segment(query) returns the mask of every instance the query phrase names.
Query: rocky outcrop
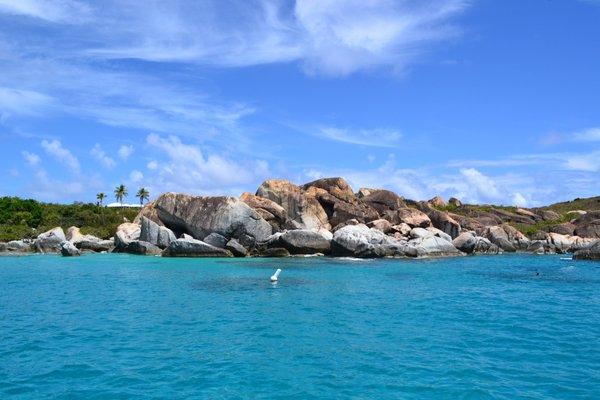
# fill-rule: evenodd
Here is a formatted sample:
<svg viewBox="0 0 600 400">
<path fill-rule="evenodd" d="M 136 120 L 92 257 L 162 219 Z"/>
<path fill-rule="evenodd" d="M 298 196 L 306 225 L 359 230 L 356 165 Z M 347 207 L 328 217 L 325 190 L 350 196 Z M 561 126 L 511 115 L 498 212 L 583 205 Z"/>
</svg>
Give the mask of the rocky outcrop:
<svg viewBox="0 0 600 400">
<path fill-rule="evenodd" d="M 331 245 L 331 254 L 335 256 L 346 256 L 366 258 L 388 257 L 417 256 L 416 249 L 410 249 L 408 245 L 383 234 L 380 230 L 370 228 L 363 224 L 345 226 L 334 233 Z"/>
<path fill-rule="evenodd" d="M 471 232 L 463 232 L 457 237 L 452 241 L 453 245 L 459 250 L 467 254 L 496 254 L 500 251 L 499 247 L 486 238 L 475 235 L 475 233 Z"/>
<path fill-rule="evenodd" d="M 457 238 L 461 231 L 461 225 L 447 213 L 436 210 L 430 210 L 427 214 L 430 219 L 433 226 L 451 236 L 452 239 Z"/>
<path fill-rule="evenodd" d="M 141 228 L 138 224 L 126 222 L 118 226 L 114 238 L 114 252 L 124 252 L 126 248 L 131 242 L 139 240 L 141 232 Z"/>
<path fill-rule="evenodd" d="M 488 227 L 485 231 L 483 236 L 485 237 L 504 251 L 509 252 L 514 252 L 518 250 L 527 250 L 530 243 L 529 239 L 513 227 L 506 225 Z"/>
<path fill-rule="evenodd" d="M 406 205 L 403 199 L 395 193 L 391 191 L 383 189 L 373 189 L 361 188 L 359 192 L 359 198 L 378 212 L 380 216 L 386 215 L 389 212 L 394 212 L 406 206 Z"/>
<path fill-rule="evenodd" d="M 348 183 L 342 178 L 337 177 L 335 178 L 323 178 L 303 185 L 302 188 L 308 196 L 316 198 L 327 214 L 328 219 L 330 226 L 336 226 L 351 219 L 355 219 L 362 223 L 368 222 L 380 218 L 377 211 L 357 197 Z"/>
<path fill-rule="evenodd" d="M 411 227 L 420 227 L 425 228 L 431 226 L 431 220 L 426 214 L 421 211 L 414 208 L 402 207 L 394 212 L 389 211 L 385 213 L 385 218 L 390 220 L 391 223 L 396 224 L 400 224 L 404 223 Z"/>
<path fill-rule="evenodd" d="M 35 251 L 34 242 L 28 239 L 10 241 L 6 243 L 0 243 L 0 252 L 6 253 L 15 254 L 27 253 Z"/>
<path fill-rule="evenodd" d="M 176 236 L 171 230 L 164 226 L 161 226 L 155 222 L 144 216 L 140 217 L 140 233 L 139 240 L 150 243 L 162 249 L 167 248 L 171 241 L 176 240 Z"/>
<path fill-rule="evenodd" d="M 221 248 L 225 248 L 228 241 L 228 239 L 221 235 L 213 232 L 204 238 L 204 242 L 216 247 Z"/>
<path fill-rule="evenodd" d="M 574 252 L 573 259 L 582 260 L 600 260 L 600 240 L 598 240 L 584 248 L 581 249 Z"/>
<path fill-rule="evenodd" d="M 135 240 L 128 243 L 125 247 L 121 248 L 119 252 L 132 254 L 139 255 L 160 255 L 162 251 L 159 247 L 151 243 L 144 241 L 139 240 Z"/>
<path fill-rule="evenodd" d="M 219 248 L 199 240 L 193 239 L 176 239 L 170 243 L 168 247 L 161 254 L 166 257 L 231 257 L 234 255 L 228 250 Z"/>
<path fill-rule="evenodd" d="M 449 201 L 448 199 L 448 204 L 452 206 L 457 208 L 462 206 L 462 203 L 458 198 L 454 197 L 450 197 Z"/>
<path fill-rule="evenodd" d="M 429 200 L 428 203 L 433 207 L 439 207 L 441 208 L 446 206 L 447 204 L 444 199 L 440 196 L 435 196 L 435 197 Z"/>
<path fill-rule="evenodd" d="M 279 237 L 279 242 L 283 248 L 287 249 L 292 254 L 313 254 L 317 253 L 328 254 L 330 251 L 332 235 L 331 234 L 327 235 L 321 233 L 308 230 L 292 230 L 284 233 Z"/>
<path fill-rule="evenodd" d="M 96 238 L 95 239 L 91 239 L 87 238 L 75 244 L 77 248 L 83 251 L 88 250 L 86 251 L 101 252 L 109 252 L 113 250 L 115 246 L 114 243 L 114 239 L 108 240 L 104 240 Z"/>
<path fill-rule="evenodd" d="M 596 238 L 600 238 L 600 211 L 592 211 L 580 216 L 573 222 L 577 227 L 574 232 L 577 236 L 583 237 Z"/>
<path fill-rule="evenodd" d="M 225 248 L 231 252 L 235 257 L 244 257 L 246 256 L 248 252 L 246 248 L 239 243 L 236 239 L 231 239 L 226 243 Z"/>
<path fill-rule="evenodd" d="M 68 257 L 71 256 L 80 256 L 81 254 L 80 250 L 71 242 L 69 241 L 64 241 L 60 244 L 61 248 L 61 252 L 62 256 Z"/>
<path fill-rule="evenodd" d="M 463 255 L 452 243 L 440 237 L 431 235 L 428 237 L 415 239 L 409 243 L 416 247 L 418 257 L 444 257 L 459 256 Z"/>
<path fill-rule="evenodd" d="M 52 252 L 57 253 L 61 251 L 61 243 L 67 240 L 62 227 L 57 227 L 50 230 L 39 235 L 38 236 L 34 243 L 34 246 L 37 252 L 44 253 Z"/>
<path fill-rule="evenodd" d="M 367 223 L 367 227 L 377 229 L 381 231 L 386 234 L 392 231 L 392 223 L 387 220 L 383 219 L 378 219 Z"/>
<path fill-rule="evenodd" d="M 329 230 L 331 229 L 328 219 L 327 214 L 319 202 L 314 196 L 310 196 L 301 188 L 286 180 L 280 180 L 276 179 L 263 182 L 256 192 L 257 196 L 271 200 L 285 209 L 287 217 L 294 229 L 308 229 L 316 231 Z"/>
<path fill-rule="evenodd" d="M 165 193 L 155 200 L 154 205 L 157 211 L 157 216 L 163 224 L 174 232 L 177 237 L 186 232 L 197 239 L 203 239 L 211 233 L 217 233 L 229 239 L 234 238 L 246 246 L 253 246 L 255 242 L 262 241 L 272 233 L 272 226 L 245 202 L 232 197 L 221 196 L 217 197 L 192 196 L 184 194 L 172 193 Z"/>
<path fill-rule="evenodd" d="M 288 219 L 286 211 L 283 207 L 271 200 L 245 192 L 240 196 L 240 200 L 247 204 L 272 226 L 274 231 L 279 231 L 293 227 L 291 223 Z"/>
</svg>

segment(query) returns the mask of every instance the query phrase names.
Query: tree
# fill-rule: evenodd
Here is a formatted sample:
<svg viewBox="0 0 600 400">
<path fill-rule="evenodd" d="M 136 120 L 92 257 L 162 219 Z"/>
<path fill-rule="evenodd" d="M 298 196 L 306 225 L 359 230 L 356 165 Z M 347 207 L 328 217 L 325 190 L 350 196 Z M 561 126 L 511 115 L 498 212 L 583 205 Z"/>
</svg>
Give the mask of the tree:
<svg viewBox="0 0 600 400">
<path fill-rule="evenodd" d="M 138 197 L 140 201 L 140 205 L 143 205 L 144 201 L 149 199 L 149 191 L 145 188 L 143 187 L 139 189 L 136 195 L 136 197 Z"/>
<path fill-rule="evenodd" d="M 96 195 L 96 199 L 98 200 L 98 205 L 101 206 L 103 205 L 103 202 L 106 197 L 105 193 L 101 192 Z"/>
<path fill-rule="evenodd" d="M 115 198 L 121 205 L 122 207 L 123 203 L 123 200 L 128 194 L 127 188 L 122 184 L 116 188 L 114 192 L 115 196 Z"/>
</svg>

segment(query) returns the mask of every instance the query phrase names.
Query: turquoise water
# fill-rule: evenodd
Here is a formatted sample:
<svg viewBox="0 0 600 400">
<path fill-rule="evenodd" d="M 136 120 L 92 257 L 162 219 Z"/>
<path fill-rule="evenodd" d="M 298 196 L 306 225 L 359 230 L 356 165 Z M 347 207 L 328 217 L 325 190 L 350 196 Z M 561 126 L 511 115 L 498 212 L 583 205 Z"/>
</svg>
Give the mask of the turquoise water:
<svg viewBox="0 0 600 400">
<path fill-rule="evenodd" d="M 0 398 L 57 398 L 114 399 L 127 398 L 292 399 L 335 398 L 408 399 L 600 399 L 600 263 L 567 261 L 558 256 L 498 256 L 416 261 L 390 260 L 360 261 L 326 259 L 167 259 L 121 255 L 96 255 L 70 259 L 51 256 L 0 257 Z M 276 286 L 267 280 L 277 266 L 284 269 Z"/>
</svg>

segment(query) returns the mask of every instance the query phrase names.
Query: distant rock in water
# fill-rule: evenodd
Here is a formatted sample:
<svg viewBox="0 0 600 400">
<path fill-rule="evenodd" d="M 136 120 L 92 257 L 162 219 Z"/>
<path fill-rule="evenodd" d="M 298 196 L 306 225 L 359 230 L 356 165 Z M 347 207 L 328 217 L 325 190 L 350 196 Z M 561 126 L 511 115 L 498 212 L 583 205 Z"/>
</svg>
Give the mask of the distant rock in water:
<svg viewBox="0 0 600 400">
<path fill-rule="evenodd" d="M 61 251 L 61 243 L 67 240 L 62 227 L 57 227 L 50 230 L 39 235 L 38 236 L 34 243 L 34 246 L 37 252 L 44 253 L 56 253 Z"/>
<path fill-rule="evenodd" d="M 573 257 L 574 259 L 583 260 L 600 260 L 600 239 L 592 244 L 586 247 L 581 249 L 574 252 Z"/>
<path fill-rule="evenodd" d="M 61 254 L 64 256 L 77 256 L 82 255 L 80 251 L 72 242 L 68 241 L 63 241 L 61 244 Z"/>
<path fill-rule="evenodd" d="M 233 257 L 232 253 L 228 250 L 219 248 L 199 240 L 193 239 L 178 239 L 171 242 L 167 248 L 163 251 L 162 255 L 168 257 Z"/>
</svg>

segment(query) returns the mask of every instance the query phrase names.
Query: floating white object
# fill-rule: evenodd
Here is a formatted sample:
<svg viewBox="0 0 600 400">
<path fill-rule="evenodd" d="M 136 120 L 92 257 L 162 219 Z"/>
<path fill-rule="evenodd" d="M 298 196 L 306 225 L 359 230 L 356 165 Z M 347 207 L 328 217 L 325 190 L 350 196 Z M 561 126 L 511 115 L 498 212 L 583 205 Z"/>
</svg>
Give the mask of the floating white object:
<svg viewBox="0 0 600 400">
<path fill-rule="evenodd" d="M 273 275 L 271 276 L 270 281 L 273 282 L 277 282 L 278 280 L 278 276 L 280 275 L 281 271 L 281 269 L 277 269 Z"/>
</svg>

